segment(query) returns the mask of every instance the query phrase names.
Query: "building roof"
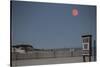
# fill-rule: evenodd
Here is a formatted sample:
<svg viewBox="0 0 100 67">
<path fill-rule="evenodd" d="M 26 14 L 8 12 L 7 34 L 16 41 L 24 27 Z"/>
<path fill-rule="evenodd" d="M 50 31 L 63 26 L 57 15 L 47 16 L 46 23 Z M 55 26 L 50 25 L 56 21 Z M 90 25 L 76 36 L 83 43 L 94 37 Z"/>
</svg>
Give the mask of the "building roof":
<svg viewBox="0 0 100 67">
<path fill-rule="evenodd" d="M 24 47 L 32 47 L 33 49 L 33 46 L 31 45 L 25 44 L 21 44 L 19 45 L 14 45 L 11 47 L 17 47 L 15 48 Z"/>
<path fill-rule="evenodd" d="M 92 37 L 92 35 L 82 35 L 82 37 Z"/>
</svg>

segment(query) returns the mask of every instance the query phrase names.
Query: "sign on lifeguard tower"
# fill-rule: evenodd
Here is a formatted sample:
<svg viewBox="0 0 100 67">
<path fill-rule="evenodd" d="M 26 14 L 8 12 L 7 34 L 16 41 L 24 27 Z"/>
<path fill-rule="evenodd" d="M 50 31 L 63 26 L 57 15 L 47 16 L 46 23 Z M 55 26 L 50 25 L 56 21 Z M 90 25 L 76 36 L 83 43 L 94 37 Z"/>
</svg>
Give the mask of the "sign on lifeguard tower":
<svg viewBox="0 0 100 67">
<path fill-rule="evenodd" d="M 89 61 L 91 61 L 91 57 L 92 49 L 92 35 L 83 35 L 82 38 L 82 47 L 83 53 L 82 54 L 84 59 L 86 55 L 87 56 L 89 57 Z"/>
</svg>

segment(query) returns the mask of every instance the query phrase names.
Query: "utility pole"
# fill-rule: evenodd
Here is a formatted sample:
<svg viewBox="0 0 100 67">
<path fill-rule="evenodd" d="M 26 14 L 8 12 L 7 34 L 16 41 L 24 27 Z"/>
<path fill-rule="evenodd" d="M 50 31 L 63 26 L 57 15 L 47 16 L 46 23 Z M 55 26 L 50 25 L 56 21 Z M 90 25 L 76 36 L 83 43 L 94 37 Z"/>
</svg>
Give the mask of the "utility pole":
<svg viewBox="0 0 100 67">
<path fill-rule="evenodd" d="M 94 40 L 94 61 L 96 61 L 96 47 L 97 49 L 96 44 L 96 40 Z"/>
</svg>

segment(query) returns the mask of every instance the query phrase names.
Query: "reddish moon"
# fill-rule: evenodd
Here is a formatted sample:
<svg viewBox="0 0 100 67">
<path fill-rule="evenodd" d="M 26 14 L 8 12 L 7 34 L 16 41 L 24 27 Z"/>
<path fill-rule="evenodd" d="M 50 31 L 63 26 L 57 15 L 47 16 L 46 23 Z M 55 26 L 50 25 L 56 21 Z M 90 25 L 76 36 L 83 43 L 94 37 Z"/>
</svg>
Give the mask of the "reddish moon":
<svg viewBox="0 0 100 67">
<path fill-rule="evenodd" d="M 72 16 L 77 16 L 78 14 L 78 9 L 74 8 L 73 10 L 72 8 Z"/>
</svg>

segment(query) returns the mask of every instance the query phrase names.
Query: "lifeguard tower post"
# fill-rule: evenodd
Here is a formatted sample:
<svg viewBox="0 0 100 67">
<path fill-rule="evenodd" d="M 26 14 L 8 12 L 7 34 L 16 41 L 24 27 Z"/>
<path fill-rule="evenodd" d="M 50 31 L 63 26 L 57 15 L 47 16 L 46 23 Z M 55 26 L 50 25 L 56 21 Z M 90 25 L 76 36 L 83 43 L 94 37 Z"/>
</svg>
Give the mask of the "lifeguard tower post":
<svg viewBox="0 0 100 67">
<path fill-rule="evenodd" d="M 83 58 L 83 62 L 86 62 L 86 57 L 88 57 L 90 63 L 91 59 L 92 51 L 92 35 L 82 35 L 82 50 L 83 50 L 82 54 Z"/>
</svg>

